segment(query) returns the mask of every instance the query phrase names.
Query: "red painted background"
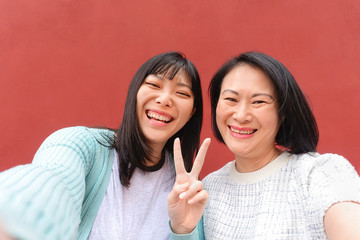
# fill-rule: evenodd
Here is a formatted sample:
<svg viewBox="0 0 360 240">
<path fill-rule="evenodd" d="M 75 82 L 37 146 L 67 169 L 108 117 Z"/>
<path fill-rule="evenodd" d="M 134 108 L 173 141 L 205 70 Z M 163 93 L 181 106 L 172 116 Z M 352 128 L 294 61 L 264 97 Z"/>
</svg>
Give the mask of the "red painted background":
<svg viewBox="0 0 360 240">
<path fill-rule="evenodd" d="M 360 116 L 359 109 L 360 95 L 360 2 L 349 0 L 280 0 L 276 1 L 258 0 L 228 0 L 224 1 L 186 0 L 179 1 L 169 0 L 136 0 L 132 1 L 98 0 L 0 0 L 0 164 L 0 171 L 19 164 L 28 163 L 43 140 L 52 132 L 60 128 L 77 125 L 118 127 L 121 120 L 128 85 L 137 68 L 150 57 L 163 51 L 176 50 L 184 52 L 197 66 L 202 79 L 205 102 L 204 122 L 202 137 L 212 136 L 210 125 L 210 110 L 206 90 L 211 77 L 225 61 L 243 51 L 256 50 L 264 52 L 277 58 L 289 68 L 310 100 L 320 128 L 319 152 L 334 152 L 345 156 L 360 171 L 359 156 Z M 233 159 L 233 155 L 213 138 L 203 171 L 202 177 Z"/>
</svg>

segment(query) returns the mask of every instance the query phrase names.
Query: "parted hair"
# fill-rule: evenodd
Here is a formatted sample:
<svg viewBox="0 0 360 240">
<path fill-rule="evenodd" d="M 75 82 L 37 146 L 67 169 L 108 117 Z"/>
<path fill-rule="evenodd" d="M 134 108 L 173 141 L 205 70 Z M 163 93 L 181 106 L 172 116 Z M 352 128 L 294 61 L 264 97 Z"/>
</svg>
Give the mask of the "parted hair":
<svg viewBox="0 0 360 240">
<path fill-rule="evenodd" d="M 257 52 L 245 52 L 231 59 L 227 62 L 216 72 L 211 81 L 209 87 L 208 92 L 210 96 L 211 106 L 212 127 L 214 134 L 219 141 L 224 142 L 216 123 L 216 109 L 219 98 L 222 83 L 225 76 L 233 69 L 242 64 L 247 64 L 259 68 L 268 76 L 275 88 L 278 100 L 278 116 L 282 121 L 275 139 L 276 144 L 286 149 L 292 153 L 297 154 L 316 151 L 319 138 L 319 134 L 316 121 L 305 96 L 293 76 L 285 66 L 277 60 L 263 53 Z"/>
</svg>

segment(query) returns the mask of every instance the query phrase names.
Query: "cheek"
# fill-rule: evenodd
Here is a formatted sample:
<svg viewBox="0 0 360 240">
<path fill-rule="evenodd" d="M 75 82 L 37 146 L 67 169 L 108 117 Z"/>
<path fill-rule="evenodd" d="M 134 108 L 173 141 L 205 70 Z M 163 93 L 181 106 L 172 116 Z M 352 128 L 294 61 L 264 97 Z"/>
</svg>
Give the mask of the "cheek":
<svg viewBox="0 0 360 240">
<path fill-rule="evenodd" d="M 218 103 L 215 111 L 216 116 L 216 120 L 218 120 L 220 118 L 221 112 L 221 106 L 220 105 L 222 104 Z"/>
<path fill-rule="evenodd" d="M 135 105 L 137 109 L 139 106 L 140 101 L 141 103 L 141 97 L 138 96 L 141 96 L 141 88 L 140 88 L 136 96 L 136 105 Z"/>
<path fill-rule="evenodd" d="M 184 116 L 188 116 L 186 117 L 187 119 L 188 122 L 196 111 L 196 109 L 194 109 L 194 107 L 193 103 L 189 103 L 191 104 L 183 105 L 186 106 L 184 110 L 184 114 L 185 112 Z"/>
<path fill-rule="evenodd" d="M 139 114 L 141 110 L 141 100 L 139 101 L 138 97 L 136 100 L 136 106 L 135 104 L 137 114 L 139 115 Z"/>
<path fill-rule="evenodd" d="M 278 114 L 274 112 L 269 112 L 269 113 L 264 115 L 265 123 L 267 123 L 267 126 L 269 131 L 274 133 L 275 134 L 277 133 L 280 125 L 280 120 L 279 122 Z"/>
<path fill-rule="evenodd" d="M 144 103 L 148 101 L 149 95 L 148 91 L 143 87 L 145 86 L 141 86 L 138 91 L 136 97 L 136 107 L 137 109 L 141 109 L 143 107 Z"/>
<path fill-rule="evenodd" d="M 219 130 L 222 135 L 223 133 L 223 129 L 224 129 L 226 124 L 225 123 L 224 111 L 220 110 L 222 109 L 218 107 L 216 109 L 216 116 L 215 118 L 217 127 Z"/>
<path fill-rule="evenodd" d="M 138 119 L 141 115 L 142 109 L 143 111 L 144 103 L 144 97 L 138 97 L 142 95 L 140 94 L 141 92 L 139 91 L 136 98 L 135 109 L 136 107 L 136 113 L 138 117 Z"/>
<path fill-rule="evenodd" d="M 217 122 L 221 123 L 221 121 L 225 121 L 227 117 L 229 114 L 228 115 L 229 110 L 226 106 L 219 102 L 216 109 L 216 118 Z"/>
</svg>

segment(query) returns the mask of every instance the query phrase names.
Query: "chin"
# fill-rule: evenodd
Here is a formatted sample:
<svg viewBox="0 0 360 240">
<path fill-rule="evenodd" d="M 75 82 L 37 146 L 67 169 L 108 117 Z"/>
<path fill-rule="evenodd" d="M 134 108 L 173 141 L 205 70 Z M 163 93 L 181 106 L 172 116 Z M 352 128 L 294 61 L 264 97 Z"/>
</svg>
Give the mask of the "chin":
<svg viewBox="0 0 360 240">
<path fill-rule="evenodd" d="M 164 138 L 163 134 L 162 136 L 151 135 L 151 137 L 149 137 L 145 136 L 145 137 L 147 141 L 147 142 L 155 144 L 165 144 L 168 140 L 171 137 L 167 138 Z"/>
<path fill-rule="evenodd" d="M 232 153 L 237 156 L 246 156 L 250 151 L 251 153 L 251 150 L 242 146 L 232 145 L 227 145 L 227 146 Z"/>
</svg>

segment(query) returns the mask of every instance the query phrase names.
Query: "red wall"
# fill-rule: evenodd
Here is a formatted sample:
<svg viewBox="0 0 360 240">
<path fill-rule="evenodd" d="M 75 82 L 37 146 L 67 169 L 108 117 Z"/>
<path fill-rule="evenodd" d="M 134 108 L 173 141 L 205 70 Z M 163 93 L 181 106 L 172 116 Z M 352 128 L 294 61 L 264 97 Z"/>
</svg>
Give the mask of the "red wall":
<svg viewBox="0 0 360 240">
<path fill-rule="evenodd" d="M 319 152 L 334 152 L 345 156 L 360 170 L 359 151 L 360 53 L 360 2 L 349 0 L 281 0 L 277 1 L 257 0 L 198 1 L 188 0 L 176 1 L 144 0 L 124 1 L 106 0 L 102 1 L 88 0 L 20 0 L 14 1 L 0 0 L 0 157 L 0 171 L 16 165 L 30 162 L 34 153 L 46 136 L 55 130 L 63 127 L 77 125 L 119 127 L 128 85 L 137 68 L 150 57 L 164 51 L 181 50 L 198 66 L 204 88 L 205 106 L 205 115 L 202 137 L 211 136 L 209 102 L 205 91 L 213 73 L 229 58 L 243 51 L 256 50 L 270 54 L 284 63 L 293 74 L 306 94 L 310 97 L 320 130 Z M 233 159 L 232 154 L 214 138 L 202 172 L 203 176 Z"/>
</svg>

